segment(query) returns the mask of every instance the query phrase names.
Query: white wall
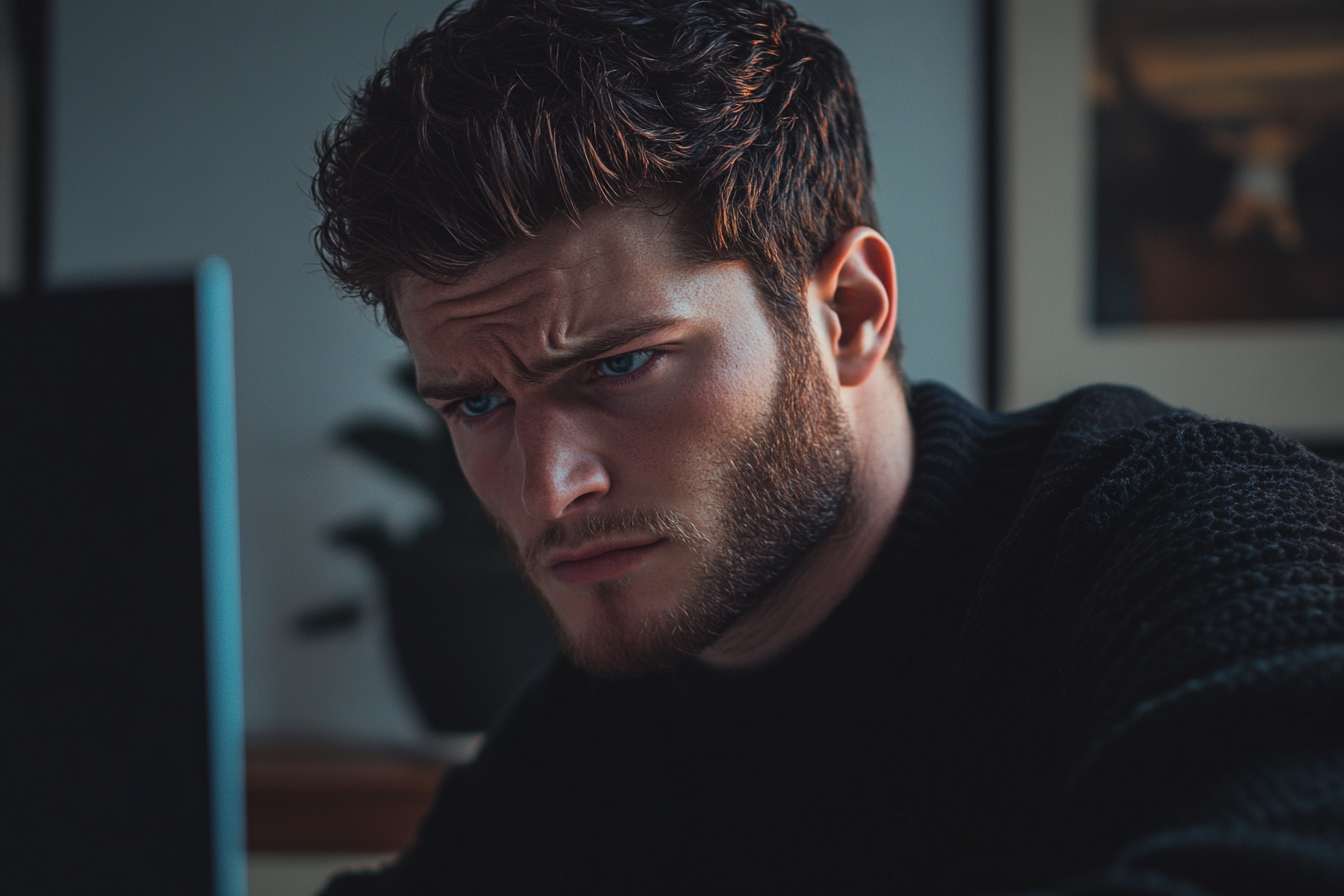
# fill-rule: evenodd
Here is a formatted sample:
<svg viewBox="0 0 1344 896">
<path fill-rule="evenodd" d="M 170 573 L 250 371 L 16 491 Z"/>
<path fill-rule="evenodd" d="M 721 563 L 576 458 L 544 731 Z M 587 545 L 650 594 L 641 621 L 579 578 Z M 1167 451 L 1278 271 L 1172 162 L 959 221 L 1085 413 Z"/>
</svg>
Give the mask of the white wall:
<svg viewBox="0 0 1344 896">
<path fill-rule="evenodd" d="M 848 56 L 858 81 L 875 158 L 877 182 L 876 198 L 883 231 L 892 244 L 898 265 L 899 319 L 906 344 L 905 369 L 912 379 L 935 378 L 977 400 L 982 400 L 980 244 L 979 43 L 977 4 L 968 0 L 792 0 L 801 16 L 827 29 Z"/>
<path fill-rule="evenodd" d="M 403 350 L 352 303 L 339 301 L 317 268 L 308 233 L 316 220 L 306 194 L 313 138 L 341 109 L 339 87 L 356 83 L 412 30 L 432 21 L 438 0 L 231 0 L 54 0 L 51 275 L 61 283 L 184 267 L 207 253 L 227 257 L 235 273 L 247 720 L 253 732 L 301 731 L 411 740 L 419 730 L 387 655 L 381 622 L 317 643 L 294 641 L 287 628 L 294 611 L 329 596 L 372 592 L 372 576 L 357 561 L 327 547 L 323 534 L 332 521 L 375 508 L 402 522 L 414 519 L 425 506 L 395 483 L 331 449 L 332 427 L 355 412 L 373 409 L 404 416 L 414 412 L 387 386 L 386 371 Z M 804 15 L 831 29 L 855 64 L 877 153 L 880 212 L 898 258 L 902 323 L 913 377 L 934 376 L 975 396 L 978 373 L 975 46 L 974 4 L 968 0 L 809 0 L 797 4 Z"/>
</svg>

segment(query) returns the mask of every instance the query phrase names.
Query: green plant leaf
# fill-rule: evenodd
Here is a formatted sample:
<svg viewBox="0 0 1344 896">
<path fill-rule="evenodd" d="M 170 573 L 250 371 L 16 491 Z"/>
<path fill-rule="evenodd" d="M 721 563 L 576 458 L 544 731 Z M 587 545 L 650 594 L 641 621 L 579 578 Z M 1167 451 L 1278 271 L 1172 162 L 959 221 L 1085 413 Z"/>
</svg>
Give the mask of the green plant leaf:
<svg viewBox="0 0 1344 896">
<path fill-rule="evenodd" d="M 312 640 L 352 630 L 359 626 L 365 614 L 364 602 L 359 597 L 346 597 L 328 600 L 300 611 L 291 618 L 290 623 L 294 635 L 303 640 Z"/>
<path fill-rule="evenodd" d="M 361 418 L 342 425 L 336 432 L 337 443 L 379 464 L 386 470 L 427 489 L 436 502 L 445 509 L 455 507 L 465 499 L 475 500 L 460 470 L 447 433 L 424 433 L 404 424 L 371 418 Z"/>
<path fill-rule="evenodd" d="M 447 428 L 417 396 L 413 366 L 399 363 L 393 373 L 395 383 L 436 421 L 435 426 L 422 429 L 397 421 L 368 417 L 348 421 L 336 430 L 336 442 L 428 493 L 436 505 L 436 514 L 402 537 L 394 534 L 384 520 L 369 515 L 334 525 L 327 533 L 334 544 L 362 555 L 375 569 L 387 589 L 404 582 L 446 582 L 465 569 L 486 567 L 507 568 L 511 563 L 499 537 L 463 476 Z"/>
<path fill-rule="evenodd" d="M 385 523 L 378 518 L 366 517 L 336 525 L 328 532 L 333 544 L 356 551 L 362 555 L 386 578 L 389 571 L 395 569 L 404 552 L 397 545 Z"/>
</svg>

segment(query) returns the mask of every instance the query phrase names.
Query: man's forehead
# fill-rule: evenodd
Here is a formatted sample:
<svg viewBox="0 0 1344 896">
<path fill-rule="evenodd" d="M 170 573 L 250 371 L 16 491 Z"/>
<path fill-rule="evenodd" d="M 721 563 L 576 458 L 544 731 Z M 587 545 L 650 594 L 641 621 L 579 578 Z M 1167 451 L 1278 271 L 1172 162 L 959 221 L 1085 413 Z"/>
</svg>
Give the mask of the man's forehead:
<svg viewBox="0 0 1344 896">
<path fill-rule="evenodd" d="M 515 308 L 543 302 L 553 302 L 570 291 L 575 272 L 552 267 L 530 269 L 516 272 L 500 270 L 487 264 L 467 278 L 451 283 L 440 283 L 412 274 L 403 275 L 398 284 L 396 295 L 399 313 L 404 317 L 414 318 L 430 315 L 438 322 L 465 321 L 488 317 Z"/>
<path fill-rule="evenodd" d="M 438 366 L 458 370 L 488 363 L 506 363 L 519 369 L 546 365 L 547 360 L 573 352 L 577 346 L 590 344 L 596 339 L 611 343 L 610 334 L 629 333 L 629 339 L 653 329 L 650 321 L 669 321 L 691 313 L 676 289 L 655 276 L 627 271 L 611 271 L 598 264 L 594 269 L 536 269 L 473 292 L 430 284 L 413 293 L 415 305 L 403 313 L 402 324 L 414 355 L 433 355 Z"/>
<path fill-rule="evenodd" d="M 549 223 L 536 237 L 515 241 L 486 259 L 466 275 L 449 283 L 440 283 L 406 272 L 394 283 L 393 296 L 400 310 L 415 313 L 442 302 L 461 302 L 459 313 L 471 317 L 483 307 L 514 303 L 546 294 L 546 290 L 581 289 L 627 274 L 647 274 L 688 266 L 696 260 L 688 248 L 689 240 L 678 214 L 649 203 L 589 209 L 577 222 L 561 215 Z"/>
<path fill-rule="evenodd" d="M 587 329 L 624 312 L 626 306 L 640 307 L 648 297 L 673 289 L 675 283 L 704 262 L 692 260 L 670 227 L 668 216 L 641 207 L 603 209 L 590 213 L 578 224 L 566 219 L 552 223 L 537 238 L 513 244 L 452 283 L 436 282 L 408 272 L 395 283 L 394 298 L 399 316 L 409 338 L 450 335 L 439 331 L 462 329 L 456 326 L 535 329 L 540 325 L 557 331 L 549 335 L 562 339 L 570 328 Z"/>
<path fill-rule="evenodd" d="M 639 315 L 615 321 L 579 334 L 561 344 L 553 344 L 544 352 L 516 352 L 501 344 L 485 352 L 473 365 L 468 359 L 458 359 L 466 363 L 455 363 L 453 358 L 428 357 L 424 365 L 417 363 L 417 386 L 423 396 L 447 401 L 479 394 L 494 388 L 502 380 L 495 371 L 508 371 L 504 379 L 530 384 L 540 384 L 579 365 L 618 351 L 633 341 L 674 333 L 686 322 L 679 316 Z M 500 363 L 488 364 L 489 358 Z"/>
</svg>

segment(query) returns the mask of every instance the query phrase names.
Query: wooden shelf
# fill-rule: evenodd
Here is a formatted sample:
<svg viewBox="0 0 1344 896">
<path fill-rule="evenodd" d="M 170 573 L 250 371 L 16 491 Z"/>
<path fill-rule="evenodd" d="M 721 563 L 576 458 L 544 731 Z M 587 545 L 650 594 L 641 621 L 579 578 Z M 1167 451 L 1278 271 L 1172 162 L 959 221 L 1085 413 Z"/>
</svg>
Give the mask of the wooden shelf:
<svg viewBox="0 0 1344 896">
<path fill-rule="evenodd" d="M 309 852 L 395 852 L 411 844 L 420 820 L 429 809 L 438 784 L 450 763 L 401 749 L 293 741 L 250 741 L 247 750 L 247 803 L 248 849 L 260 851 Z"/>
</svg>

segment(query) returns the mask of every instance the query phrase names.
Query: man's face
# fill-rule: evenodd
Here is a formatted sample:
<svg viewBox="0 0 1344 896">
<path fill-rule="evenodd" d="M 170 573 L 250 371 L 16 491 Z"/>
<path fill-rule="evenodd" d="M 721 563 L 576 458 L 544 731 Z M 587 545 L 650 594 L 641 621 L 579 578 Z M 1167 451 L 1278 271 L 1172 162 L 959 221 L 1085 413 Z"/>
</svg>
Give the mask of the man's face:
<svg viewBox="0 0 1344 896">
<path fill-rule="evenodd" d="M 712 644 L 845 515 L 854 456 L 848 429 L 807 325 L 776 335 L 746 264 L 689 262 L 678 251 L 670 217 L 634 207 L 590 210 L 579 228 L 565 220 L 555 222 L 536 240 L 514 246 L 451 287 L 408 276 L 397 293 L 397 307 L 424 397 L 447 420 L 464 473 L 553 619 L 562 646 L 578 665 L 603 676 L 629 675 L 665 667 Z"/>
</svg>

